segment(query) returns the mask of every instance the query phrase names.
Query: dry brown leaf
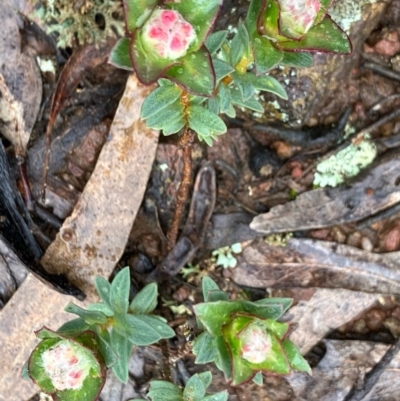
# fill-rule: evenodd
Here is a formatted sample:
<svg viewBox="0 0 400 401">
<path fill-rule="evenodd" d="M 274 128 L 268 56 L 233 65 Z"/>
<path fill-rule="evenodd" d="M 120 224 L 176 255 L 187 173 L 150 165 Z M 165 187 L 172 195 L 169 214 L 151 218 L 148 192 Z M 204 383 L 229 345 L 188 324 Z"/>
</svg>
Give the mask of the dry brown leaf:
<svg viewBox="0 0 400 401">
<path fill-rule="evenodd" d="M 132 74 L 129 79 L 110 130 L 109 139 L 103 148 L 94 171 L 70 217 L 66 219 L 55 240 L 47 250 L 42 260 L 43 265 L 50 273 L 65 273 L 70 281 L 89 295 L 94 293 L 93 279 L 96 274 L 107 277 L 111 274 L 123 252 L 134 220 L 142 200 L 155 155 L 158 139 L 158 132 L 148 129 L 140 118 L 140 106 L 151 89 L 140 84 Z"/>
<path fill-rule="evenodd" d="M 274 207 L 267 213 L 256 216 L 250 225 L 251 229 L 265 233 L 273 233 L 305 230 L 326 227 L 343 223 L 358 221 L 400 202 L 400 189 L 398 185 L 400 166 L 400 159 L 396 150 L 379 159 L 368 171 L 364 171 L 355 178 L 336 188 L 321 188 L 301 194 L 294 201 Z"/>
<path fill-rule="evenodd" d="M 287 312 L 284 317 L 287 322 L 296 326 L 296 330 L 290 335 L 290 339 L 297 345 L 303 354 L 305 354 L 328 334 L 328 333 L 350 321 L 361 313 L 375 304 L 379 298 L 379 294 L 370 294 L 359 292 L 340 289 L 333 290 L 329 289 L 317 289 L 309 300 L 305 301 L 301 301 Z"/>
<path fill-rule="evenodd" d="M 388 254 L 376 254 L 346 245 L 316 240 L 291 238 L 286 247 L 270 245 L 264 242 L 254 243 L 244 248 L 243 253 L 237 257 L 238 265 L 233 271 L 233 279 L 237 284 L 258 288 L 288 288 L 293 287 L 314 288 L 318 287 L 327 288 L 338 288 L 375 293 L 400 294 L 400 273 L 398 259 Z"/>
<path fill-rule="evenodd" d="M 301 374 L 292 375 L 287 378 L 296 396 L 296 401 L 342 401 L 355 383 L 361 386 L 365 375 L 374 365 L 378 363 L 388 349 L 390 345 L 369 342 L 325 340 L 326 351 L 325 355 L 313 372 L 312 377 Z M 400 353 L 392 361 L 387 369 L 383 372 L 378 381 L 363 401 L 393 401 L 399 399 L 400 363 Z"/>
</svg>

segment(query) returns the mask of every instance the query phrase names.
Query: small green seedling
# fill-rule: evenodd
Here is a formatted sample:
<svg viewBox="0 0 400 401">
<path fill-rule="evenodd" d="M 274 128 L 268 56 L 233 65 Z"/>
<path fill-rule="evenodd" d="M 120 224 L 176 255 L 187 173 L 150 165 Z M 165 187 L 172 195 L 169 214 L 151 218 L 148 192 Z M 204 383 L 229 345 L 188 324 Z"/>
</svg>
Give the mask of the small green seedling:
<svg viewBox="0 0 400 401">
<path fill-rule="evenodd" d="M 217 266 L 221 266 L 224 268 L 235 268 L 237 265 L 237 260 L 233 254 L 238 254 L 242 252 L 242 248 L 240 243 L 233 244 L 233 245 L 221 248 L 216 250 L 212 252 L 212 256 L 215 258 L 215 262 Z"/>
</svg>

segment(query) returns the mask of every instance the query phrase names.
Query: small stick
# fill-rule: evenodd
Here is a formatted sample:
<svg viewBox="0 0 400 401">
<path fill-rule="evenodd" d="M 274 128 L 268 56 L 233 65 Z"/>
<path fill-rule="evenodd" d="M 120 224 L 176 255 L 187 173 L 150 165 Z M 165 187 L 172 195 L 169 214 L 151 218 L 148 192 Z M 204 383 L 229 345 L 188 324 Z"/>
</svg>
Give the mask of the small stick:
<svg viewBox="0 0 400 401">
<path fill-rule="evenodd" d="M 188 196 L 191 183 L 192 163 L 192 147 L 195 137 L 195 133 L 185 125 L 184 131 L 179 141 L 179 148 L 183 150 L 183 156 L 182 154 L 183 163 L 182 178 L 176 197 L 176 205 L 170 229 L 167 235 L 168 242 L 167 245 L 167 252 L 171 251 L 175 244 L 177 239 L 179 227 L 183 214 Z"/>
<path fill-rule="evenodd" d="M 354 386 L 345 398 L 344 401 L 362 401 L 365 397 L 372 389 L 379 379 L 381 375 L 398 353 L 400 350 L 400 336 L 391 347 L 387 351 L 380 361 L 365 375 L 363 388 L 357 390 Z"/>
</svg>

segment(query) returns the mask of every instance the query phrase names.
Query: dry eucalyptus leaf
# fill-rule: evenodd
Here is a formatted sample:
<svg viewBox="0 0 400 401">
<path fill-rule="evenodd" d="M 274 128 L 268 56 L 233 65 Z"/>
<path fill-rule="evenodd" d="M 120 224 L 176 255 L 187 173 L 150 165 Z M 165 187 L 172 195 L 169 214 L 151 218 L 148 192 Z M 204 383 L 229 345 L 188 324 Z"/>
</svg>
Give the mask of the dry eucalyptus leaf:
<svg viewBox="0 0 400 401">
<path fill-rule="evenodd" d="M 238 265 L 233 271 L 232 279 L 238 284 L 256 288 L 288 288 L 292 287 L 313 288 L 338 288 L 375 293 L 400 294 L 400 275 L 398 259 L 386 254 L 376 254 L 346 245 L 316 240 L 292 238 L 285 247 L 271 245 L 264 242 L 256 242 L 244 248 L 243 253 L 237 257 Z"/>
<path fill-rule="evenodd" d="M 40 72 L 35 59 L 22 45 L 20 31 L 23 22 L 17 12 L 17 7 L 20 6 L 19 2 L 1 1 L 0 6 L 0 14 L 2 18 L 0 30 L 0 112 L 0 128 L 3 135 L 14 145 L 16 155 L 24 157 L 28 141 L 39 110 L 42 96 L 42 84 Z"/>
<path fill-rule="evenodd" d="M 284 317 L 287 322 L 295 325 L 296 329 L 290 336 L 290 340 L 296 344 L 304 355 L 330 332 L 350 321 L 361 313 L 375 304 L 379 298 L 379 294 L 371 294 L 341 289 L 317 289 L 309 300 L 305 300 L 301 301 L 287 312 Z"/>
<path fill-rule="evenodd" d="M 49 247 L 41 261 L 46 270 L 52 273 L 64 273 L 72 283 L 90 296 L 94 293 L 93 279 L 96 274 L 107 277 L 111 274 L 123 252 L 134 220 L 141 203 L 155 155 L 158 139 L 158 131 L 148 129 L 140 118 L 140 106 L 152 88 L 141 85 L 135 76 L 131 75 L 120 103 L 109 133 L 109 139 L 102 149 L 94 171 L 70 217 L 66 219 L 55 240 Z"/>
<path fill-rule="evenodd" d="M 388 349 L 389 345 L 371 342 L 351 341 L 325 340 L 326 354 L 314 370 L 312 376 L 297 374 L 288 376 L 287 380 L 292 387 L 298 401 L 343 401 L 354 384 L 361 386 L 366 373 L 377 364 Z M 384 371 L 369 393 L 362 401 L 393 401 L 399 399 L 400 366 L 400 355 L 398 354 Z"/>
<path fill-rule="evenodd" d="M 294 201 L 274 207 L 267 213 L 256 216 L 249 227 L 256 231 L 266 233 L 274 233 L 305 230 L 324 227 L 361 220 L 393 205 L 400 202 L 400 188 L 398 184 L 399 180 L 400 162 L 397 150 L 387 154 L 381 158 L 368 169 L 339 187 L 312 190 L 298 196 Z"/>
</svg>

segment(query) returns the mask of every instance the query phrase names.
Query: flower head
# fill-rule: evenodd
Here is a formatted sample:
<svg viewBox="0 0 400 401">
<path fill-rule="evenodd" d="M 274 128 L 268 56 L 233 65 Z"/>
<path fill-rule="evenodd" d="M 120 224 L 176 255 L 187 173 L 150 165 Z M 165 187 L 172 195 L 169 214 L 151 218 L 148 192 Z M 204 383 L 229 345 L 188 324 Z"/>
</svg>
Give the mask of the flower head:
<svg viewBox="0 0 400 401">
<path fill-rule="evenodd" d="M 241 357 L 251 363 L 257 364 L 261 363 L 266 360 L 271 350 L 271 335 L 267 332 L 266 328 L 262 326 L 256 322 L 252 322 L 239 333 L 238 337 L 240 340 Z"/>
<path fill-rule="evenodd" d="M 91 363 L 92 361 L 88 358 L 84 349 L 68 340 L 61 341 L 51 348 L 47 350 L 41 355 L 44 369 L 51 380 L 54 386 L 57 390 L 76 389 L 80 389 L 90 370 Z"/>
<path fill-rule="evenodd" d="M 211 56 L 204 43 L 212 29 L 223 0 L 209 0 L 205 1 L 191 0 L 178 1 L 164 0 L 149 0 L 137 2 L 124 0 L 125 17 L 127 30 L 129 37 L 123 38 L 117 43 L 112 52 L 110 60 L 113 64 L 122 68 L 134 70 L 139 80 L 144 84 L 152 84 L 160 78 L 167 78 L 191 93 L 203 96 L 211 96 L 214 92 L 216 83 L 215 72 L 211 60 Z"/>
<path fill-rule="evenodd" d="M 184 19 L 179 12 L 172 10 L 167 10 L 157 9 L 145 23 L 141 31 L 141 37 L 143 45 L 148 52 L 165 59 L 175 60 L 185 55 L 189 47 L 197 37 L 193 26 Z"/>
<path fill-rule="evenodd" d="M 279 0 L 280 12 L 280 17 L 279 22 L 281 31 L 285 31 L 293 37 L 298 38 L 306 34 L 313 25 L 318 14 L 321 8 L 320 0 L 299 0 L 295 1 L 291 0 Z"/>
</svg>

